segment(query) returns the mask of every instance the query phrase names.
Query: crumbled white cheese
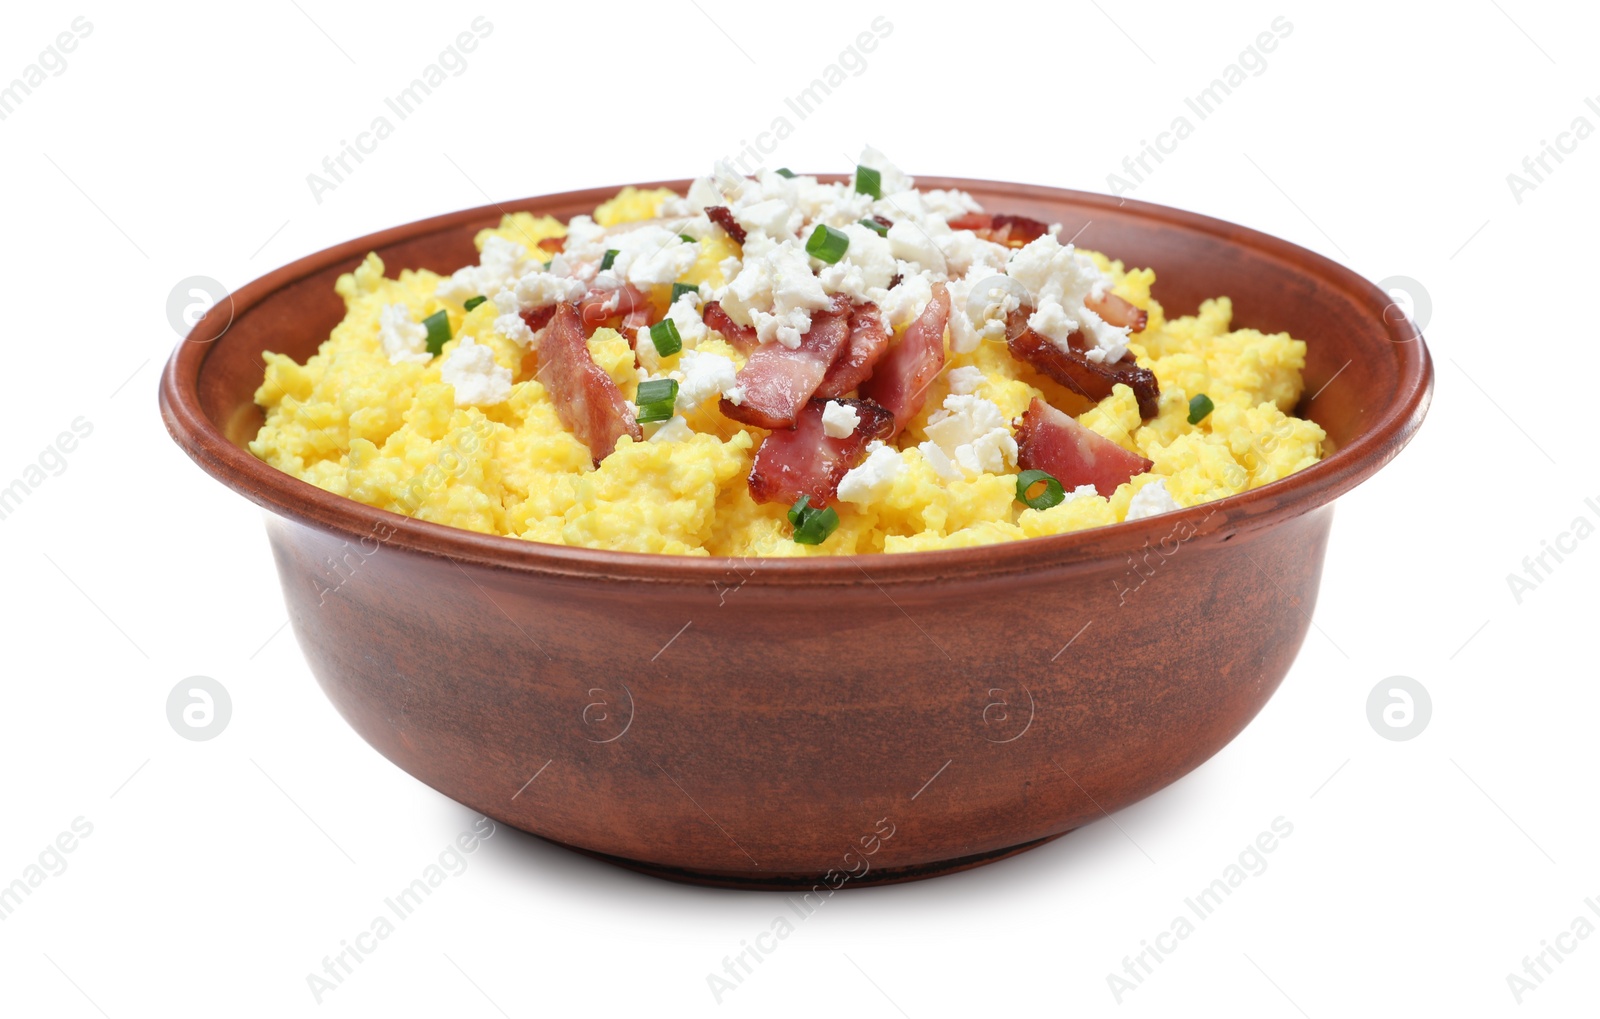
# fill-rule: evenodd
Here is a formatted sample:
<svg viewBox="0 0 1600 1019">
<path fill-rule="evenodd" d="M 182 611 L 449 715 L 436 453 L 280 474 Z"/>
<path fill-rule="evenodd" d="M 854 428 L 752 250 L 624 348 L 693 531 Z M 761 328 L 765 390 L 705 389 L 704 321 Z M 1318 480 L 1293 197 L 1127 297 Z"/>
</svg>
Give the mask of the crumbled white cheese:
<svg viewBox="0 0 1600 1019">
<path fill-rule="evenodd" d="M 776 240 L 790 239 L 796 235 L 803 221 L 802 214 L 789 202 L 781 198 L 770 198 L 734 210 L 734 218 L 749 232 L 761 232 Z"/>
<path fill-rule="evenodd" d="M 860 422 L 859 412 L 852 406 L 833 400 L 825 405 L 822 415 L 823 430 L 826 436 L 834 438 L 845 438 L 853 434 Z"/>
<path fill-rule="evenodd" d="M 735 384 L 737 369 L 733 361 L 724 355 L 687 349 L 680 356 L 678 371 L 673 374 L 680 379 L 676 406 L 685 411 L 693 411 L 714 396 L 726 396 L 737 389 Z"/>
<path fill-rule="evenodd" d="M 552 263 L 552 271 L 537 270 L 526 274 L 517 279 L 514 285 L 514 292 L 517 300 L 523 309 L 534 310 L 564 301 L 575 302 L 581 299 L 587 291 L 586 283 L 567 275 L 559 275 L 553 271 L 556 266 Z"/>
<path fill-rule="evenodd" d="M 790 348 L 798 347 L 801 338 L 811 327 L 811 311 L 828 307 L 831 302 L 821 282 L 811 271 L 807 254 L 795 240 L 775 244 L 764 242 L 758 234 L 745 247 L 745 257 L 741 271 L 731 282 L 723 299 L 724 307 L 737 322 L 744 315 L 754 327 L 761 342 L 776 342 Z"/>
<path fill-rule="evenodd" d="M 718 189 L 713 179 L 709 177 L 694 178 L 686 194 L 686 202 L 692 209 L 701 210 L 708 207 L 712 207 L 726 204 L 726 200 Z"/>
<path fill-rule="evenodd" d="M 870 145 L 864 147 L 858 161 L 858 165 L 879 171 L 881 193 L 886 196 L 892 195 L 912 190 L 915 184 L 914 179 L 905 174 L 880 151 Z"/>
<path fill-rule="evenodd" d="M 697 240 L 703 240 L 714 235 L 718 229 L 704 212 L 697 209 L 690 210 L 685 213 L 669 213 L 664 204 L 661 216 L 669 218 L 668 227 L 678 234 L 689 236 Z"/>
<path fill-rule="evenodd" d="M 937 443 L 930 441 L 924 441 L 917 447 L 925 460 L 940 478 L 947 480 L 955 480 L 961 477 L 961 472 L 950 458 Z"/>
<path fill-rule="evenodd" d="M 653 442 L 668 442 L 685 441 L 693 437 L 695 433 L 688 425 L 686 419 L 680 415 L 675 415 L 668 420 L 660 424 L 647 439 Z"/>
<path fill-rule="evenodd" d="M 818 273 L 818 277 L 824 288 L 829 294 L 842 294 L 849 297 L 856 302 L 870 301 L 872 290 L 868 287 L 865 274 L 860 266 L 848 259 L 844 259 L 833 265 L 824 265 Z"/>
<path fill-rule="evenodd" d="M 1069 346 L 1068 337 L 1075 331 L 1082 333 L 1090 348 L 1086 355 L 1092 360 L 1117 361 L 1126 353 L 1128 329 L 1111 326 L 1083 305 L 1086 299 L 1105 292 L 1111 282 L 1088 257 L 1077 252 L 1072 245 L 1062 245 L 1049 233 L 1027 244 L 1013 256 L 1008 268 L 1009 274 L 1029 290 L 1035 310 L 1028 325 L 1064 350 Z"/>
<path fill-rule="evenodd" d="M 709 329 L 705 326 L 698 307 L 698 294 L 686 292 L 673 303 L 668 310 L 667 315 L 674 323 L 685 350 L 693 349 L 708 335 Z"/>
<path fill-rule="evenodd" d="M 686 293 L 668 309 L 666 319 L 672 321 L 678 333 L 685 355 L 695 348 L 708 333 L 696 305 L 696 295 Z M 634 346 L 640 365 L 654 372 L 661 367 L 662 357 L 657 351 L 648 327 L 637 329 Z"/>
<path fill-rule="evenodd" d="M 535 341 L 534 334 L 521 316 L 521 306 L 515 292 L 508 290 L 502 290 L 494 295 L 493 301 L 498 313 L 494 323 L 495 329 L 509 339 L 525 347 L 533 346 Z"/>
<path fill-rule="evenodd" d="M 895 258 L 915 265 L 918 270 L 928 270 L 941 274 L 946 273 L 946 259 L 938 243 L 925 227 L 909 220 L 902 219 L 895 222 L 887 230 L 887 241 Z"/>
<path fill-rule="evenodd" d="M 913 269 L 912 273 L 901 273 L 904 277 L 899 285 L 881 293 L 877 301 L 886 321 L 892 328 L 899 329 L 914 321 L 922 312 L 932 297 L 932 278 L 902 263 L 900 267 Z"/>
<path fill-rule="evenodd" d="M 980 212 L 983 208 L 969 193 L 959 190 L 930 189 L 919 192 L 924 207 L 930 212 L 947 220 L 957 218 L 968 213 Z"/>
<path fill-rule="evenodd" d="M 426 363 L 433 358 L 426 350 L 427 328 L 413 318 L 409 308 L 402 304 L 388 304 L 380 310 L 379 338 L 391 363 Z"/>
<path fill-rule="evenodd" d="M 695 264 L 700 250 L 699 244 L 686 243 L 676 230 L 653 224 L 608 234 L 606 242 L 610 249 L 618 251 L 609 273 L 639 287 L 673 283 Z"/>
<path fill-rule="evenodd" d="M 568 223 L 563 247 L 563 251 L 568 257 L 580 262 L 599 262 L 608 247 L 615 247 L 607 241 L 607 228 L 601 226 L 589 216 L 581 214 L 573 217 Z"/>
<path fill-rule="evenodd" d="M 476 343 L 472 336 L 462 336 L 456 347 L 440 366 L 441 380 L 454 387 L 456 406 L 481 406 L 501 403 L 509 396 L 512 384 L 512 372 L 496 363 L 491 348 Z"/>
<path fill-rule="evenodd" d="M 982 341 L 1004 341 L 1006 333 L 1006 316 L 1017 308 L 1026 296 L 1025 287 L 1006 276 L 994 274 L 988 267 L 980 264 L 973 266 L 965 278 L 946 284 L 951 300 L 951 312 L 948 323 L 951 350 L 956 353 L 966 353 L 976 349 Z"/>
<path fill-rule="evenodd" d="M 982 266 L 994 273 L 1005 272 L 1010 253 L 1005 246 L 979 238 L 970 230 L 961 230 L 936 239 L 945 257 L 948 272 L 952 277 L 966 275 L 975 266 Z"/>
<path fill-rule="evenodd" d="M 856 221 L 841 228 L 850 240 L 846 255 L 837 264 L 824 266 L 818 274 L 824 288 L 831 293 L 843 293 L 857 301 L 871 300 L 870 290 L 886 288 L 898 269 L 889 241 L 875 231 Z"/>
<path fill-rule="evenodd" d="M 1158 478 L 1145 484 L 1134 494 L 1129 503 L 1125 519 L 1131 521 L 1181 509 L 1166 489 L 1164 478 Z"/>
<path fill-rule="evenodd" d="M 436 288 L 436 295 L 442 300 L 462 302 L 474 296 L 491 296 L 510 285 L 522 270 L 528 251 L 525 246 L 492 233 L 486 238 L 478 266 L 465 266 L 440 282 Z"/>
<path fill-rule="evenodd" d="M 931 414 L 925 431 L 930 440 L 968 476 L 984 473 L 1002 474 L 1016 462 L 1017 446 L 1004 415 L 993 401 L 970 395 L 952 394 L 946 397 L 942 409 Z"/>
<path fill-rule="evenodd" d="M 898 450 L 875 439 L 868 447 L 868 456 L 864 462 L 847 472 L 840 481 L 838 488 L 838 498 L 842 501 L 866 505 L 886 495 L 903 467 L 903 460 Z"/>
<path fill-rule="evenodd" d="M 948 381 L 951 394 L 968 395 L 973 393 L 986 381 L 986 377 L 981 369 L 974 366 L 962 366 L 951 369 L 948 374 Z"/>
<path fill-rule="evenodd" d="M 809 223 L 824 222 L 836 226 L 858 221 L 867 215 L 873 203 L 872 196 L 855 192 L 852 183 L 825 184 L 810 176 L 801 176 L 782 183 L 763 184 L 764 189 L 771 195 L 787 195 Z"/>
</svg>

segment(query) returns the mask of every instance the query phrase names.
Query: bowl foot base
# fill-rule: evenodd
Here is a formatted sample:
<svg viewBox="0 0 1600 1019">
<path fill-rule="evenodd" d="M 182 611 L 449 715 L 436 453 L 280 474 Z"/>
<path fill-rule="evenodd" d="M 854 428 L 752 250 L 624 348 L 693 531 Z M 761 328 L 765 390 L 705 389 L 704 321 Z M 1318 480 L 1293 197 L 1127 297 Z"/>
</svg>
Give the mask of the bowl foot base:
<svg viewBox="0 0 1600 1019">
<path fill-rule="evenodd" d="M 551 840 L 547 840 L 587 856 L 655 877 L 695 885 L 765 891 L 808 891 L 824 882 L 820 874 L 780 873 L 762 875 L 681 869 L 615 856 Z M 847 880 L 840 889 L 907 882 L 936 877 L 993 863 L 1046 844 L 1068 833 L 1063 832 L 997 850 L 948 860 L 900 868 L 874 869 L 862 878 Z"/>
</svg>

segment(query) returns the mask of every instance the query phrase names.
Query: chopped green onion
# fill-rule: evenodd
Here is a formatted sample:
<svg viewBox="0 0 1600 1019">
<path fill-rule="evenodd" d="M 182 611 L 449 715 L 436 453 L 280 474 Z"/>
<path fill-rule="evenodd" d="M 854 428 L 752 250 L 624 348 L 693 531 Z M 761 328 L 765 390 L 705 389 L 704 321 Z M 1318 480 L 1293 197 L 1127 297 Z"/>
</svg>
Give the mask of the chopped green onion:
<svg viewBox="0 0 1600 1019">
<path fill-rule="evenodd" d="M 1197 425 L 1209 415 L 1214 409 L 1214 402 L 1203 392 L 1190 399 L 1189 406 L 1188 422 L 1192 425 Z"/>
<path fill-rule="evenodd" d="M 881 223 L 871 219 L 864 219 L 860 221 L 860 225 L 865 226 L 881 236 L 886 236 L 888 231 L 888 227 Z"/>
<path fill-rule="evenodd" d="M 697 239 L 687 234 L 680 234 L 680 239 L 686 243 L 692 243 L 690 244 L 698 243 Z"/>
<path fill-rule="evenodd" d="M 668 420 L 673 416 L 678 390 L 678 382 L 671 378 L 650 380 L 638 384 L 635 402 L 639 408 L 635 418 L 640 424 Z"/>
<path fill-rule="evenodd" d="M 1033 509 L 1042 510 L 1050 508 L 1063 502 L 1065 498 L 1064 486 L 1052 475 L 1042 470 L 1028 470 L 1019 473 L 1016 488 L 1016 499 Z M 1029 490 L 1041 483 L 1045 486 L 1040 494 L 1031 498 L 1028 495 Z"/>
<path fill-rule="evenodd" d="M 858 193 L 866 194 L 875 199 L 882 199 L 881 184 L 881 174 L 879 170 L 858 165 L 856 169 L 854 190 Z"/>
<path fill-rule="evenodd" d="M 451 339 L 451 331 L 448 316 L 443 309 L 423 319 L 422 323 L 427 329 L 426 348 L 429 354 L 436 357 L 441 354 L 443 345 Z"/>
<path fill-rule="evenodd" d="M 787 517 L 791 525 L 798 525 L 803 517 L 811 511 L 809 507 L 809 495 L 802 495 L 790 508 L 787 512 Z"/>
<path fill-rule="evenodd" d="M 482 295 L 478 295 L 467 299 L 464 303 L 464 310 L 469 312 L 487 301 L 487 297 Z"/>
<path fill-rule="evenodd" d="M 619 252 L 617 249 L 609 249 L 605 251 L 600 267 L 600 271 L 607 271 L 611 269 Z"/>
<path fill-rule="evenodd" d="M 682 343 L 680 335 L 674 322 L 670 319 L 665 319 L 650 326 L 649 333 L 658 355 L 665 357 L 677 354 L 682 348 Z"/>
<path fill-rule="evenodd" d="M 820 545 L 836 530 L 840 521 L 837 513 L 832 507 L 816 508 L 809 506 L 809 496 L 803 494 L 789 510 L 787 516 L 794 528 L 793 539 L 798 544 Z"/>
<path fill-rule="evenodd" d="M 849 245 L 848 235 L 825 224 L 819 224 L 807 242 L 806 249 L 809 254 L 828 264 L 835 264 L 845 255 Z"/>
<path fill-rule="evenodd" d="M 697 298 L 699 294 L 698 284 L 674 283 L 672 287 L 670 303 L 676 304 L 681 297 L 686 294 L 694 294 Z"/>
<path fill-rule="evenodd" d="M 793 171 L 786 167 L 780 167 L 774 172 L 786 178 L 793 178 L 796 176 Z"/>
</svg>

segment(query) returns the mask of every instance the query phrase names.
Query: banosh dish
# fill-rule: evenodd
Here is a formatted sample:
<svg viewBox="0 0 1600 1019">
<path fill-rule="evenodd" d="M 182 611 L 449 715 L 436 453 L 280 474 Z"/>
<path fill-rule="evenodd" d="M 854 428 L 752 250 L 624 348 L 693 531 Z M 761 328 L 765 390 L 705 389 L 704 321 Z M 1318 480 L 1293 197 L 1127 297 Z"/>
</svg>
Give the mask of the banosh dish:
<svg viewBox="0 0 1600 1019">
<path fill-rule="evenodd" d="M 173 438 L 210 476 L 262 507 L 292 631 L 329 699 L 364 739 L 418 780 L 495 819 L 603 859 L 674 879 L 829 897 L 843 888 L 945 874 L 1029 850 L 1166 786 L 1219 751 L 1258 713 L 1286 674 L 1310 627 L 1336 499 L 1386 465 L 1418 430 L 1431 397 L 1433 368 L 1420 334 L 1385 293 L 1347 269 L 1285 241 L 1187 211 L 1040 186 L 922 177 L 921 188 L 966 191 L 983 207 L 1062 226 L 1056 235 L 1163 273 L 1154 293 L 1174 320 L 1226 293 L 1239 323 L 1304 342 L 1303 393 L 1292 414 L 1325 433 L 1318 462 L 1240 494 L 1126 522 L 1021 541 L 902 554 L 759 557 L 668 555 L 575 547 L 484 533 L 390 512 L 325 490 L 268 465 L 246 448 L 260 434 L 264 351 L 305 363 L 349 312 L 334 287 L 375 252 L 386 264 L 449 273 L 481 259 L 473 239 L 512 212 L 567 222 L 616 196 L 615 186 L 464 210 L 353 240 L 300 260 L 242 288 L 205 315 L 173 355 L 161 379 L 161 412 Z M 686 193 L 692 180 L 640 185 Z"/>
<path fill-rule="evenodd" d="M 985 207 L 962 189 L 922 188 L 871 148 L 847 179 L 832 183 L 778 169 L 743 178 L 724 165 L 684 190 L 627 188 L 569 221 L 516 213 L 476 235 L 477 261 L 446 275 L 369 256 L 334 286 L 347 312 L 307 362 L 271 353 L 256 398 L 267 418 L 249 448 L 271 465 L 322 488 L 413 518 L 541 542 L 630 551 L 732 556 L 853 554 L 957 548 L 1059 534 L 1173 511 L 1264 486 L 1320 459 L 1324 431 L 1292 413 L 1302 393 L 1305 344 L 1286 333 L 1234 327 L 1232 302 L 1223 294 L 1171 319 L 1152 294 L 1156 273 L 1076 248 L 1056 224 Z"/>
</svg>

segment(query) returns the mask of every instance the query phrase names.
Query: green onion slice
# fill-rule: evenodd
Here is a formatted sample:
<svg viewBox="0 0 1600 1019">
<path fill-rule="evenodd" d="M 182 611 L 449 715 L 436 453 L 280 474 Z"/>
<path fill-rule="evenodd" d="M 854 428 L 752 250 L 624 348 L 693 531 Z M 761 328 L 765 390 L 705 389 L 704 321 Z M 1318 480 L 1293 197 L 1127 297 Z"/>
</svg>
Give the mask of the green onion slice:
<svg viewBox="0 0 1600 1019">
<path fill-rule="evenodd" d="M 665 319 L 650 326 L 649 333 L 653 344 L 658 354 L 662 357 L 670 356 L 678 353 L 682 348 L 681 337 L 674 322 L 670 319 Z M 672 380 L 666 380 L 672 383 L 675 391 L 677 383 Z"/>
<path fill-rule="evenodd" d="M 1062 485 L 1053 475 L 1041 470 L 1029 470 L 1021 472 L 1018 476 L 1016 488 L 1016 499 L 1033 509 L 1044 510 L 1060 504 L 1065 498 L 1065 491 Z M 1027 492 L 1040 483 L 1044 484 L 1043 490 L 1036 496 L 1030 498 Z"/>
<path fill-rule="evenodd" d="M 609 249 L 605 251 L 600 267 L 600 271 L 606 271 L 611 269 L 619 252 L 617 249 Z"/>
<path fill-rule="evenodd" d="M 816 508 L 809 506 L 809 496 L 803 494 L 789 510 L 787 516 L 794 528 L 793 539 L 798 544 L 821 545 L 837 528 L 840 521 L 837 513 L 832 507 Z"/>
<path fill-rule="evenodd" d="M 448 316 L 443 309 L 423 319 L 422 323 L 427 329 L 426 348 L 429 354 L 435 357 L 441 355 L 443 345 L 451 339 L 451 331 Z"/>
<path fill-rule="evenodd" d="M 641 424 L 669 420 L 673 415 L 678 389 L 678 382 L 673 379 L 656 379 L 639 383 L 636 394 L 636 403 L 639 408 L 635 420 Z"/>
<path fill-rule="evenodd" d="M 845 254 L 849 246 L 849 239 L 848 235 L 825 224 L 819 224 L 807 242 L 806 249 L 809 254 L 828 264 L 836 264 Z"/>
<path fill-rule="evenodd" d="M 694 294 L 698 299 L 699 291 L 698 285 L 683 283 L 674 283 L 672 287 L 670 303 L 676 304 L 681 297 L 685 294 Z"/>
<path fill-rule="evenodd" d="M 478 295 L 467 299 L 464 303 L 464 310 L 469 312 L 487 301 L 487 297 L 482 295 Z"/>
<path fill-rule="evenodd" d="M 854 190 L 858 193 L 866 194 L 875 199 L 882 199 L 881 184 L 881 174 L 879 170 L 858 165 L 856 169 Z"/>
<path fill-rule="evenodd" d="M 1189 407 L 1188 422 L 1192 425 L 1197 425 L 1209 415 L 1214 409 L 1214 403 L 1206 394 L 1202 393 L 1190 398 Z"/>
<path fill-rule="evenodd" d="M 786 167 L 780 167 L 774 172 L 786 178 L 793 178 L 796 176 L 793 171 Z"/>
<path fill-rule="evenodd" d="M 686 243 L 695 244 L 693 243 L 698 243 L 697 239 L 687 234 L 680 234 L 680 239 Z"/>
<path fill-rule="evenodd" d="M 790 508 L 787 512 L 787 517 L 791 525 L 798 525 L 803 517 L 811 511 L 809 504 L 809 495 L 802 495 Z"/>
<path fill-rule="evenodd" d="M 881 236 L 886 236 L 888 231 L 888 227 L 881 223 L 871 219 L 864 219 L 860 221 L 860 225 L 865 226 Z"/>
</svg>

